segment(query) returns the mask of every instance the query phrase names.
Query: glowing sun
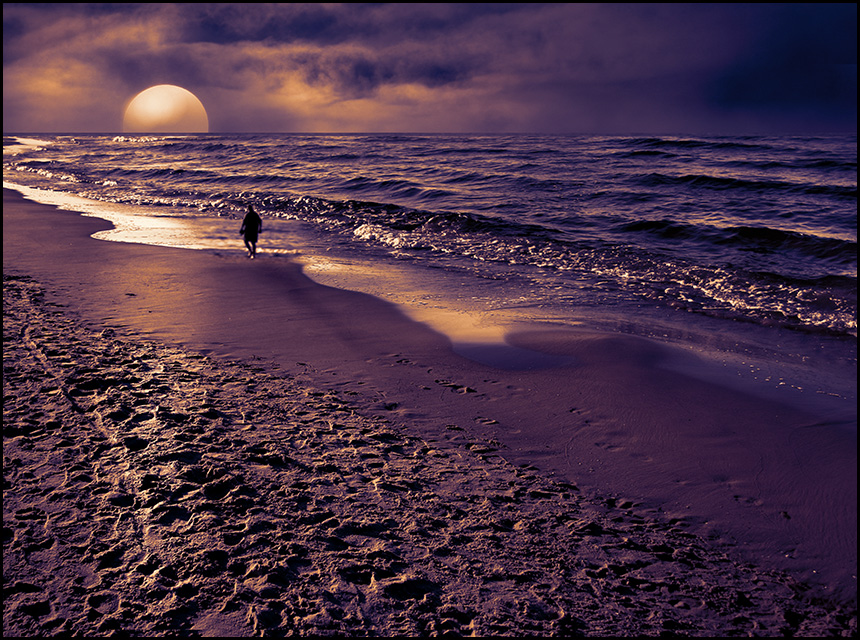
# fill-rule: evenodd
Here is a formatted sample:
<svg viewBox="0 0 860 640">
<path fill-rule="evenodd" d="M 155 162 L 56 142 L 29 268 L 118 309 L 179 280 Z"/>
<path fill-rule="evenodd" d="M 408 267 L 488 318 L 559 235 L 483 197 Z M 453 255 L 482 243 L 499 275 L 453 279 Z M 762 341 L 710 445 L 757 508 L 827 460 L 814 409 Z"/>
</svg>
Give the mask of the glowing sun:
<svg viewBox="0 0 860 640">
<path fill-rule="evenodd" d="M 165 84 L 151 87 L 136 95 L 130 102 L 125 111 L 123 122 L 123 131 L 131 133 L 208 133 L 209 127 L 207 113 L 201 101 L 189 91 L 178 86 Z"/>
</svg>

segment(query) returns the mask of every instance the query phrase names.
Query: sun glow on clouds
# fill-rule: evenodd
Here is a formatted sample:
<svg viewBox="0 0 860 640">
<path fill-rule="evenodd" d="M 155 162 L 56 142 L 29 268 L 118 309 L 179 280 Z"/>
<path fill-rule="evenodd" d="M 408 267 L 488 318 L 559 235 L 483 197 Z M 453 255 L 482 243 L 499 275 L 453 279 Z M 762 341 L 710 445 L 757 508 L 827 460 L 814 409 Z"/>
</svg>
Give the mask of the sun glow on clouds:
<svg viewBox="0 0 860 640">
<path fill-rule="evenodd" d="M 158 85 L 149 88 L 135 96 L 128 105 L 125 111 L 123 125 L 124 132 L 133 133 L 208 133 L 209 129 L 208 116 L 202 103 L 196 96 L 186 89 L 173 85 Z"/>
<path fill-rule="evenodd" d="M 492 89 L 475 82 L 471 87 L 444 87 L 432 89 L 417 83 L 386 85 L 379 88 L 370 95 L 358 97 L 340 95 L 330 87 L 309 85 L 297 74 L 282 77 L 282 91 L 268 96 L 268 102 L 273 112 L 288 113 L 291 121 L 301 131 L 323 131 L 396 132 L 429 130 L 448 133 L 465 133 L 483 130 L 490 124 L 490 128 L 499 129 L 491 119 L 507 105 L 487 106 L 497 103 L 493 100 Z M 451 113 L 456 113 L 458 117 L 452 118 Z"/>
</svg>

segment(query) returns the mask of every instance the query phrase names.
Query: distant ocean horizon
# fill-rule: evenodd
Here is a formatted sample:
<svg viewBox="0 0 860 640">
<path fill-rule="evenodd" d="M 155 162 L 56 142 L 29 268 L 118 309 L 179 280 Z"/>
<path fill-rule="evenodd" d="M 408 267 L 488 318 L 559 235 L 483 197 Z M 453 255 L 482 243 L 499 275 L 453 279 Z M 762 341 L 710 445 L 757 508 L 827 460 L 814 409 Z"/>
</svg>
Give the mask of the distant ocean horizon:
<svg viewBox="0 0 860 640">
<path fill-rule="evenodd" d="M 549 326 L 618 331 L 670 341 L 714 355 L 744 370 L 799 388 L 815 380 L 821 394 L 850 394 L 846 372 L 856 369 L 857 255 L 857 136 L 668 136 L 360 134 L 4 135 L 4 184 L 46 201 L 111 219 L 118 228 L 99 237 L 222 252 L 244 251 L 237 229 L 249 204 L 265 219 L 260 252 L 296 256 L 310 276 L 324 283 L 368 291 L 420 312 L 445 311 L 489 323 L 539 322 Z"/>
</svg>

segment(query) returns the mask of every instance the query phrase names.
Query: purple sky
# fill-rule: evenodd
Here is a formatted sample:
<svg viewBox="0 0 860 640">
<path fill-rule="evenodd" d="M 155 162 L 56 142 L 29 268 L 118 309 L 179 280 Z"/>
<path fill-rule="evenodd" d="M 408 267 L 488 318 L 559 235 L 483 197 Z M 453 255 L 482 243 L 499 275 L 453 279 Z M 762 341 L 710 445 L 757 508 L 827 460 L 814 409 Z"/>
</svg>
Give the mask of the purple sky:
<svg viewBox="0 0 860 640">
<path fill-rule="evenodd" d="M 637 134 L 856 133 L 857 57 L 857 4 L 339 4 L 4 4 L 3 125 L 4 133 L 120 132 L 124 107 L 135 94 L 155 84 L 176 84 L 193 92 L 206 107 L 212 132 L 422 132 L 489 133 L 519 132 Z"/>
</svg>

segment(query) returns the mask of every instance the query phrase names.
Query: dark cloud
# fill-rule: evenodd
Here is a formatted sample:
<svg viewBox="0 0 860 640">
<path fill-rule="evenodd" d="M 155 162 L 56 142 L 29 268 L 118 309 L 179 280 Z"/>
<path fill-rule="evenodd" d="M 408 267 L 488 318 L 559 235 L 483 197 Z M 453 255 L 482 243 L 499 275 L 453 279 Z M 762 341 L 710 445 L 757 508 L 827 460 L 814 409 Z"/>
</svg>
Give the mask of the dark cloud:
<svg viewBox="0 0 860 640">
<path fill-rule="evenodd" d="M 189 42 L 202 42 L 225 44 L 246 41 L 260 41 L 281 42 L 310 41 L 334 44 L 348 37 L 349 33 L 333 11 L 324 5 L 285 5 L 275 8 L 270 5 L 259 5 L 254 3 L 209 5 L 202 4 L 184 5 L 182 13 L 185 18 L 182 37 Z"/>
<path fill-rule="evenodd" d="M 225 44 L 251 40 L 278 43 L 307 42 L 326 45 L 340 44 L 346 42 L 389 43 L 421 37 L 431 38 L 460 29 L 466 25 L 485 18 L 524 11 L 534 11 L 540 4 L 516 3 L 371 3 L 317 4 L 297 3 L 271 4 L 248 3 L 238 4 L 199 4 L 180 5 L 184 20 L 183 35 L 186 41 Z"/>
<path fill-rule="evenodd" d="M 332 85 L 343 97 L 356 98 L 371 95 L 382 85 L 400 83 L 417 83 L 431 88 L 467 81 L 470 74 L 468 64 L 442 59 L 438 60 L 418 58 L 399 58 L 395 56 L 377 56 L 370 52 L 346 52 L 331 54 L 324 52 L 297 55 L 291 62 L 310 85 Z"/>
<path fill-rule="evenodd" d="M 787 5 L 771 14 L 761 38 L 750 47 L 748 53 L 715 77 L 712 96 L 716 105 L 733 110 L 740 109 L 821 112 L 832 118 L 852 118 L 856 115 L 857 95 L 857 4 L 844 4 L 823 8 L 819 5 Z"/>
</svg>

